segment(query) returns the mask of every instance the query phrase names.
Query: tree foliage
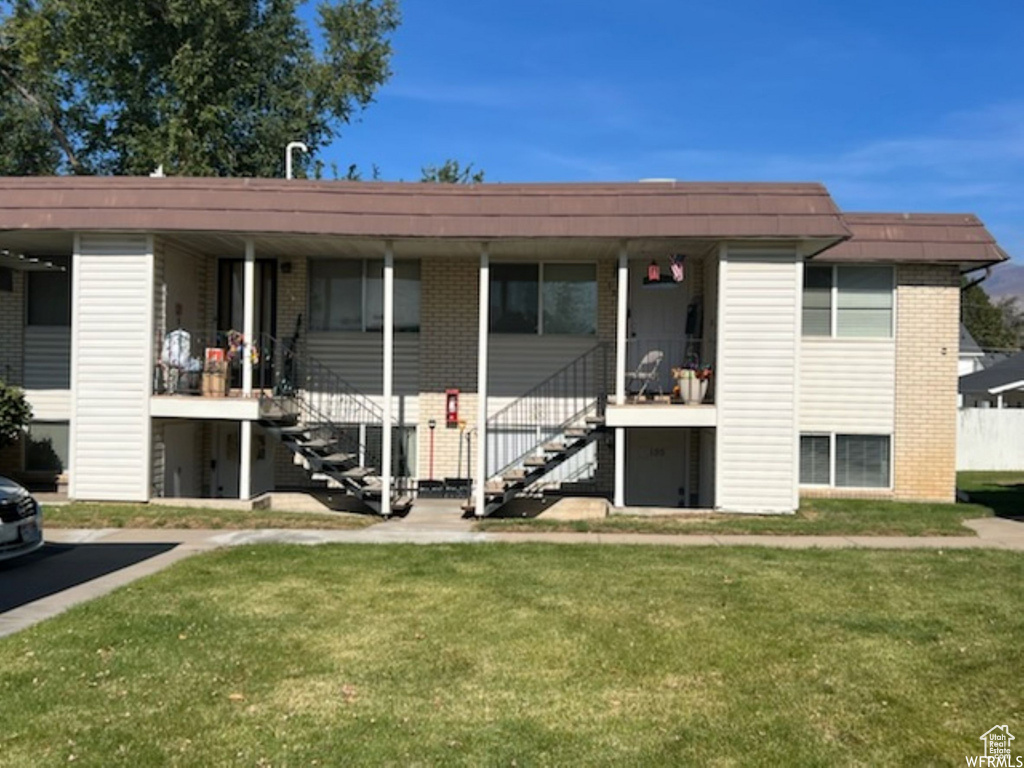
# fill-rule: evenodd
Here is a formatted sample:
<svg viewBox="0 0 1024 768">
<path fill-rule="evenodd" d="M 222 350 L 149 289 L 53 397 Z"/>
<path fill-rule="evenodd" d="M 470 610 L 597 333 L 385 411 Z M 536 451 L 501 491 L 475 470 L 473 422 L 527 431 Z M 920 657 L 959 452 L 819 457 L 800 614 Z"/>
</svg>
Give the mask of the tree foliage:
<svg viewBox="0 0 1024 768">
<path fill-rule="evenodd" d="M 14 443 L 25 430 L 32 417 L 32 411 L 21 389 L 11 386 L 0 380 L 0 447 Z"/>
<path fill-rule="evenodd" d="M 421 182 L 432 183 L 466 184 L 483 182 L 485 174 L 483 170 L 473 171 L 473 163 L 462 166 L 456 159 L 448 159 L 440 166 L 427 165 L 421 169 Z"/>
<path fill-rule="evenodd" d="M 961 318 L 967 329 L 982 348 L 1002 350 L 1015 349 L 1019 346 L 1022 332 L 1024 332 L 1024 316 L 1017 304 L 1016 298 L 1008 297 L 1001 299 L 994 303 L 980 285 L 972 285 L 961 292 Z"/>
<path fill-rule="evenodd" d="M 297 162 L 302 174 L 321 149 L 372 100 L 378 88 L 390 77 L 391 34 L 399 24 L 398 0 L 321 0 L 316 11 L 320 43 L 314 47 L 311 30 L 298 18 L 296 0 L 14 0 L 0 6 L 0 173 L 43 174 L 55 173 L 145 174 L 162 164 L 169 175 L 281 176 L 284 146 L 291 140 L 305 141 L 312 153 Z"/>
</svg>

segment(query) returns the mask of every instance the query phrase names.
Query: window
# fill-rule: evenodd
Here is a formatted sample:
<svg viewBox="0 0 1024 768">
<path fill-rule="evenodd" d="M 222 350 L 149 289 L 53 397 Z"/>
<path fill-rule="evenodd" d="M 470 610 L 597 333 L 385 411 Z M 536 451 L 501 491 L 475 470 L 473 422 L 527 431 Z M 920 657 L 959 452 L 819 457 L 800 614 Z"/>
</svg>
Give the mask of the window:
<svg viewBox="0 0 1024 768">
<path fill-rule="evenodd" d="M 29 426 L 25 447 L 25 470 L 31 472 L 49 472 L 62 473 L 68 466 L 69 438 L 69 424 L 65 422 L 33 422 Z"/>
<path fill-rule="evenodd" d="M 539 265 L 502 264 L 490 267 L 490 330 L 494 333 L 507 333 L 534 334 L 539 332 L 538 314 L 539 300 Z"/>
<path fill-rule="evenodd" d="M 832 328 L 831 322 L 832 312 L 832 267 L 807 266 L 804 273 L 803 310 L 802 318 L 803 336 L 831 336 Z"/>
<path fill-rule="evenodd" d="M 383 260 L 359 260 L 318 259 L 310 261 L 309 276 L 309 311 L 311 331 L 380 331 L 383 327 Z M 395 261 L 395 330 L 418 332 L 420 308 L 420 272 L 419 261 Z"/>
<path fill-rule="evenodd" d="M 889 486 L 889 436 L 850 435 L 836 435 L 836 487 L 885 488 Z"/>
<path fill-rule="evenodd" d="M 543 332 L 547 334 L 569 334 L 584 335 L 596 333 L 597 304 L 597 286 L 594 266 L 586 264 L 549 264 L 543 266 L 542 300 L 543 306 Z"/>
<path fill-rule="evenodd" d="M 806 485 L 830 485 L 830 435 L 800 435 L 800 483 Z"/>
<path fill-rule="evenodd" d="M 889 488 L 891 474 L 890 435 L 836 435 L 802 434 L 800 438 L 800 484 L 830 486 L 844 488 Z M 835 458 L 833 466 L 833 451 Z"/>
<path fill-rule="evenodd" d="M 417 473 L 417 434 L 415 426 L 392 426 L 392 470 L 395 477 L 415 477 Z M 366 449 L 372 456 L 383 457 L 383 432 L 381 426 L 366 426 Z"/>
<path fill-rule="evenodd" d="M 893 283 L 892 269 L 888 267 L 859 266 L 837 268 L 838 303 L 837 312 L 837 335 L 841 337 L 890 337 L 892 333 Z"/>
<path fill-rule="evenodd" d="M 891 338 L 893 314 L 893 269 L 888 266 L 828 266 L 810 265 L 805 267 L 802 315 L 803 336 L 854 338 Z"/>
<path fill-rule="evenodd" d="M 27 273 L 27 324 L 31 326 L 71 327 L 71 288 L 69 261 L 67 257 L 51 257 L 46 259 L 56 265 L 65 267 L 65 271 L 40 271 Z"/>
<path fill-rule="evenodd" d="M 597 303 L 596 267 L 592 264 L 495 264 L 490 268 L 490 329 L 492 333 L 592 335 L 596 333 Z"/>
<path fill-rule="evenodd" d="M 394 323 L 396 331 L 407 332 L 419 332 L 420 302 L 420 265 L 418 261 L 396 261 L 394 269 Z M 366 330 L 381 331 L 383 327 L 383 276 L 384 264 L 383 260 L 367 261 L 366 296 L 367 305 L 366 320 Z"/>
</svg>

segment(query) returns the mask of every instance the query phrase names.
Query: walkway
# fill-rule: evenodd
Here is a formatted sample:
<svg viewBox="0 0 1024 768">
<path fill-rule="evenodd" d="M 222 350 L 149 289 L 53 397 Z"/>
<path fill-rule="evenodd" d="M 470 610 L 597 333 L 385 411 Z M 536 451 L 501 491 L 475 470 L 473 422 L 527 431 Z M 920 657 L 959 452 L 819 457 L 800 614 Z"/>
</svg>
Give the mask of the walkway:
<svg viewBox="0 0 1024 768">
<path fill-rule="evenodd" d="M 195 553 L 226 547 L 263 543 L 288 543 L 310 545 L 333 543 L 386 544 L 523 543 L 687 546 L 752 546 L 803 549 L 998 549 L 1024 552 L 1024 524 L 994 517 L 966 522 L 979 536 L 973 537 L 810 536 L 742 535 L 695 535 L 552 533 L 492 533 L 472 531 L 473 521 L 462 520 L 450 500 L 420 501 L 406 519 L 384 522 L 358 530 L 239 530 L 235 531 L 144 529 L 50 529 L 45 532 L 48 543 L 67 550 L 91 545 L 173 545 L 171 549 L 0 614 L 0 636 L 15 632 L 82 602 L 98 597 L 141 577 L 160 570 Z M 23 566 L 6 566 L 0 576 L 12 576 Z M 49 565 L 59 562 L 57 557 L 50 558 Z"/>
</svg>

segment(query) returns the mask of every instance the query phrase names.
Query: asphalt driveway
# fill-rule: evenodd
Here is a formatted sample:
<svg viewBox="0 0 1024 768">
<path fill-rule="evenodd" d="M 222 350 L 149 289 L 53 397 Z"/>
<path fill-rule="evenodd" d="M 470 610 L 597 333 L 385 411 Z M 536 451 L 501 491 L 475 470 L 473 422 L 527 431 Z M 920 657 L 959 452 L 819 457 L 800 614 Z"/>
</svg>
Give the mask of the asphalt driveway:
<svg viewBox="0 0 1024 768">
<path fill-rule="evenodd" d="M 114 543 L 58 544 L 49 543 L 35 552 L 24 557 L 0 562 L 0 614 L 57 594 L 104 576 L 112 574 L 171 550 L 176 546 L 172 543 Z"/>
</svg>

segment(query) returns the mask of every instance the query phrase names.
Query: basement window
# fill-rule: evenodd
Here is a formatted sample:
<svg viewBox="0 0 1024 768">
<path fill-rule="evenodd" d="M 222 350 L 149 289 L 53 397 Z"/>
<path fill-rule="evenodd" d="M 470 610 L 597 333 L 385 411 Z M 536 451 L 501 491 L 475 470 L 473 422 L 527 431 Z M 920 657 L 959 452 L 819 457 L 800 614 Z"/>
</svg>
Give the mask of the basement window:
<svg viewBox="0 0 1024 768">
<path fill-rule="evenodd" d="M 891 487 L 891 438 L 887 435 L 865 435 L 813 434 L 808 433 L 800 435 L 800 484 L 806 486 L 816 486 L 866 489 Z"/>
<path fill-rule="evenodd" d="M 62 473 L 68 466 L 69 442 L 69 422 L 32 422 L 29 426 L 25 444 L 25 470 L 29 472 L 45 472 Z"/>
</svg>

